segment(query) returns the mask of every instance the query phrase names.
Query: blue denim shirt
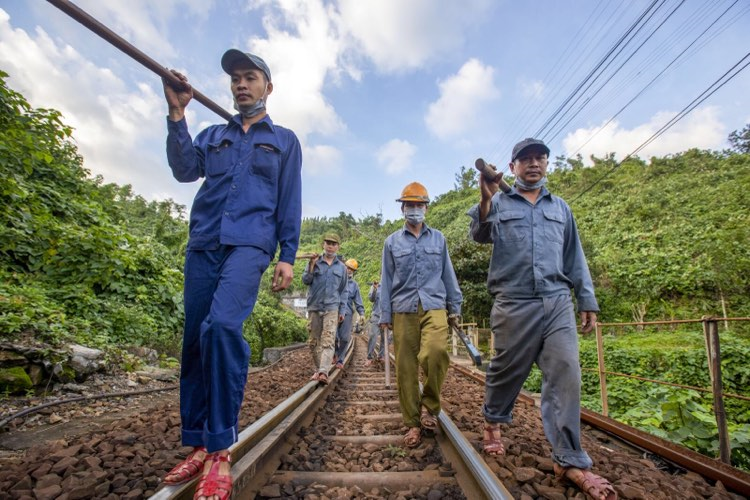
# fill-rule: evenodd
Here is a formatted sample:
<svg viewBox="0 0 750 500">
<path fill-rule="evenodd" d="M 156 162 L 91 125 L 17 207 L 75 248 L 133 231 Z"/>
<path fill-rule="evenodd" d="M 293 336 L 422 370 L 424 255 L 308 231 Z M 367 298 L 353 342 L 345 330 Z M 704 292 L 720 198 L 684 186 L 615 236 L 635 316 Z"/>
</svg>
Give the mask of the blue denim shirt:
<svg viewBox="0 0 750 500">
<path fill-rule="evenodd" d="M 311 274 L 307 265 L 302 275 L 302 282 L 309 287 L 307 299 L 307 311 L 318 311 L 322 312 L 338 310 L 340 315 L 345 315 L 348 298 L 347 284 L 348 278 L 345 265 L 336 257 L 330 266 L 322 256 L 317 261 Z"/>
<path fill-rule="evenodd" d="M 511 298 L 529 298 L 558 295 L 574 289 L 579 311 L 599 311 L 593 284 L 578 234 L 577 227 L 569 206 L 560 198 L 551 194 L 544 186 L 535 204 L 531 203 L 513 188 L 509 194 L 499 192 L 492 197 L 490 210 L 485 222 L 479 222 L 479 204 L 467 211 L 472 220 L 470 230 L 473 239 L 478 243 L 494 243 L 488 274 L 487 286 L 492 295 Z"/>
<path fill-rule="evenodd" d="M 368 298 L 373 304 L 371 314 L 371 321 L 378 322 L 380 315 L 380 308 L 379 304 L 380 300 L 380 288 L 375 288 L 372 284 L 368 293 Z"/>
<path fill-rule="evenodd" d="M 347 290 L 346 315 L 352 315 L 355 307 L 360 316 L 364 316 L 365 311 L 361 294 L 357 282 L 353 278 L 349 278 L 347 286 Z"/>
<path fill-rule="evenodd" d="M 279 260 L 293 264 L 298 245 L 301 222 L 301 147 L 293 131 L 274 124 L 268 116 L 251 126 L 247 133 L 243 132 L 239 115 L 235 115 L 227 124 L 209 126 L 192 141 L 185 119 L 175 122 L 168 119 L 167 157 L 174 176 L 179 182 L 192 182 L 204 177 L 204 181 L 196 196 L 190 213 L 190 234 L 188 248 L 202 250 L 216 249 L 220 245 L 255 246 L 274 256 L 278 245 L 280 249 Z"/>
<path fill-rule="evenodd" d="M 419 237 L 415 237 L 405 226 L 391 235 L 386 239 L 383 249 L 380 294 L 380 323 L 392 323 L 392 313 L 416 313 L 420 302 L 424 310 L 448 309 L 449 314 L 461 314 L 462 294 L 449 256 L 445 238 L 441 232 L 423 224 Z"/>
</svg>

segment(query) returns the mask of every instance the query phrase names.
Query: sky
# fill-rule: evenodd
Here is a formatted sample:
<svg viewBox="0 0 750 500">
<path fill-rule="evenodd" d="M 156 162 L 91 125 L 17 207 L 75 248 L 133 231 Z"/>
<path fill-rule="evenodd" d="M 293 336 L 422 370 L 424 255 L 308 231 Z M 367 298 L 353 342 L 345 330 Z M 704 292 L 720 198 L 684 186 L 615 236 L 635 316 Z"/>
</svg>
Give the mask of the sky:
<svg viewBox="0 0 750 500">
<path fill-rule="evenodd" d="M 271 69 L 274 87 L 266 105 L 274 122 L 295 130 L 303 149 L 303 217 L 333 217 L 344 211 L 358 218 L 379 214 L 390 221 L 402 217 L 397 199 L 403 187 L 414 180 L 424 184 L 433 198 L 453 188 L 461 166 L 471 168 L 478 156 L 506 170 L 513 144 L 528 136 L 544 138 L 555 156 L 615 154 L 617 160 L 630 154 L 750 52 L 750 3 L 744 0 L 634 0 L 626 2 L 583 0 L 332 0 L 78 0 L 74 3 L 164 66 L 184 72 L 196 89 L 229 111 L 233 109 L 228 77 L 220 68 L 221 55 L 231 47 L 263 56 Z M 165 157 L 166 109 L 160 78 L 49 3 L 39 0 L 0 0 L 0 69 L 8 74 L 7 85 L 24 95 L 32 106 L 58 109 L 73 132 L 86 169 L 108 182 L 132 185 L 134 192 L 151 201 L 169 198 L 189 208 L 201 182 L 181 184 L 173 178 Z M 729 146 L 726 136 L 750 123 L 750 68 L 738 74 L 642 151 L 640 158 L 673 154 L 692 148 L 721 150 Z M 223 120 L 195 100 L 188 106 L 187 121 L 192 134 Z M 645 12 L 643 24 L 633 24 Z"/>
</svg>

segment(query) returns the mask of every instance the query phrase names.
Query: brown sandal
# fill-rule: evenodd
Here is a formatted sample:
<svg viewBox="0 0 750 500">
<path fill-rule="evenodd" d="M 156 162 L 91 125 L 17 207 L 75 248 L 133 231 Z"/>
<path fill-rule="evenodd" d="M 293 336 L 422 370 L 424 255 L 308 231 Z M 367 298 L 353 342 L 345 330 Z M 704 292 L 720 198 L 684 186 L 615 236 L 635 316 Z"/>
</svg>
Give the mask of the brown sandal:
<svg viewBox="0 0 750 500">
<path fill-rule="evenodd" d="M 317 379 L 320 384 L 327 385 L 329 381 L 328 379 L 328 375 L 326 373 L 320 372 L 322 373 L 319 373 L 318 379 Z"/>
<path fill-rule="evenodd" d="M 501 439 L 502 435 L 501 434 L 500 425 L 497 423 L 493 423 L 485 422 L 483 433 L 483 440 L 482 445 L 484 453 L 491 456 L 503 456 L 505 453 L 504 445 Z"/>
<path fill-rule="evenodd" d="M 410 448 L 413 448 L 419 445 L 421 441 L 421 427 L 411 427 L 404 437 L 403 439 L 404 445 Z"/>
<path fill-rule="evenodd" d="M 572 467 L 563 467 L 554 462 L 553 467 L 558 482 L 567 482 L 576 486 L 589 498 L 596 500 L 617 500 L 618 496 L 610 482 L 606 479 L 591 472 L 591 470 Z"/>
<path fill-rule="evenodd" d="M 422 427 L 428 430 L 433 431 L 437 429 L 438 425 L 437 417 L 429 412 L 427 408 L 423 407 L 421 412 L 420 423 Z"/>
<path fill-rule="evenodd" d="M 194 447 L 192 452 L 181 462 L 167 473 L 163 481 L 163 484 L 170 485 L 177 485 L 182 484 L 194 478 L 202 471 L 204 463 L 208 455 L 204 446 Z M 203 452 L 203 458 L 197 458 L 196 455 Z M 171 480 L 167 479 L 171 475 L 177 476 L 176 478 Z"/>
</svg>

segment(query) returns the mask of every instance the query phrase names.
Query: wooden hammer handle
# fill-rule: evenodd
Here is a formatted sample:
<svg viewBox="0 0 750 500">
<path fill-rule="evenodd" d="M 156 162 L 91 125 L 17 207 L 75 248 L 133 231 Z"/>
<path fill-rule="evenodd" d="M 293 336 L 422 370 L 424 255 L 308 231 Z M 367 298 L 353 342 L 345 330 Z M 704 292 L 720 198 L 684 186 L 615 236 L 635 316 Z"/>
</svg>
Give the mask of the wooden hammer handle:
<svg viewBox="0 0 750 500">
<path fill-rule="evenodd" d="M 495 167 L 485 162 L 481 157 L 475 160 L 475 168 L 484 176 L 486 180 L 493 182 L 498 182 L 500 189 L 505 193 L 509 193 L 512 189 L 503 178 L 501 173 L 496 170 Z"/>
</svg>

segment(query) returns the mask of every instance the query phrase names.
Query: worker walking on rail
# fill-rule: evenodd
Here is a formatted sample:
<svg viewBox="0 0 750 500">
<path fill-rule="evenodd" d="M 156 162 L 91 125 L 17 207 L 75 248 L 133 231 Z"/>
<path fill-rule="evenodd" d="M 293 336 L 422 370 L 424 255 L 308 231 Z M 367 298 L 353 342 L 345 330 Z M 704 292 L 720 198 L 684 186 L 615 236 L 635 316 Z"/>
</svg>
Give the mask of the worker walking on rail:
<svg viewBox="0 0 750 500">
<path fill-rule="evenodd" d="M 247 377 L 250 349 L 242 334 L 243 322 L 253 310 L 263 273 L 280 246 L 279 259 L 272 278 L 272 290 L 285 290 L 291 283 L 301 224 L 301 150 L 299 141 L 292 131 L 273 123 L 266 110 L 266 103 L 273 90 L 270 70 L 264 61 L 256 55 L 230 48 L 221 58 L 221 67 L 230 77 L 230 87 L 238 113 L 226 123 L 210 126 L 191 139 L 184 113 L 194 94 L 186 77 L 172 70 L 183 86 L 177 89 L 165 81 L 164 90 L 168 111 L 167 157 L 174 176 L 180 182 L 203 181 L 192 206 L 184 272 L 185 317 L 180 384 L 180 401 L 182 444 L 195 448 L 186 459 L 167 474 L 163 482 L 172 485 L 185 482 L 204 472 L 196 490 L 196 498 L 229 498 L 232 489 L 229 448 L 237 440 L 239 412 Z"/>
<path fill-rule="evenodd" d="M 498 192 L 501 173 L 491 181 L 480 175 L 481 202 L 470 209 L 472 238 L 478 243 L 493 243 L 487 282 L 489 291 L 496 298 L 490 315 L 495 352 L 487 370 L 484 413 L 483 448 L 488 455 L 503 455 L 505 451 L 501 438 L 500 424 L 511 422 L 514 403 L 534 363 L 538 365 L 543 374 L 541 401 L 541 413 L 546 436 L 550 442 L 556 475 L 575 484 L 591 498 L 609 500 L 618 497 L 607 480 L 591 472 L 592 461 L 580 444 L 580 372 L 575 314 L 570 289 L 574 290 L 583 333 L 591 332 L 597 319 L 598 306 L 590 274 L 570 207 L 560 198 L 551 194 L 545 186 L 550 151 L 543 141 L 530 138 L 517 143 L 512 150 L 510 169 L 515 176 L 515 184 L 509 193 Z"/>
<path fill-rule="evenodd" d="M 348 295 L 347 286 L 348 279 L 346 267 L 337 256 L 340 244 L 340 237 L 334 233 L 327 233 L 323 239 L 323 255 L 314 254 L 310 259 L 309 263 L 302 275 L 302 282 L 309 287 L 307 299 L 308 323 L 308 328 L 310 335 L 309 343 L 316 371 L 310 379 L 324 384 L 328 384 L 328 374 L 333 362 L 337 327 L 344 319 Z"/>
<path fill-rule="evenodd" d="M 381 335 L 381 331 L 379 323 L 380 313 L 380 296 L 379 283 L 377 280 L 372 283 L 368 295 L 368 299 L 373 303 L 370 320 L 370 325 L 368 331 L 368 342 L 367 359 L 365 363 L 367 367 L 371 366 L 375 359 L 384 359 L 385 353 L 385 342 L 380 342 L 377 356 L 375 353 L 376 346 Z"/>
<path fill-rule="evenodd" d="M 343 359 L 345 355 L 347 347 L 351 341 L 353 313 L 356 309 L 361 322 L 363 320 L 365 311 L 359 287 L 354 277 L 359 265 L 356 259 L 350 258 L 345 263 L 348 280 L 347 281 L 347 298 L 343 320 L 339 323 L 336 336 L 336 348 L 334 358 L 336 368 L 343 369 Z"/>
<path fill-rule="evenodd" d="M 445 238 L 441 232 L 428 226 L 424 221 L 429 201 L 428 191 L 421 183 L 413 182 L 406 186 L 397 200 L 405 217 L 405 225 L 385 239 L 382 258 L 380 309 L 380 327 L 393 330 L 399 400 L 404 423 L 409 429 L 404 438 L 404 444 L 409 447 L 416 447 L 421 441 L 421 427 L 431 431 L 437 428 L 437 417 L 441 409 L 440 392 L 449 364 L 447 345 L 449 321 L 458 324 L 461 311 L 462 296 L 449 255 Z M 419 389 L 419 368 L 424 372 L 424 389 L 421 395 Z"/>
</svg>

